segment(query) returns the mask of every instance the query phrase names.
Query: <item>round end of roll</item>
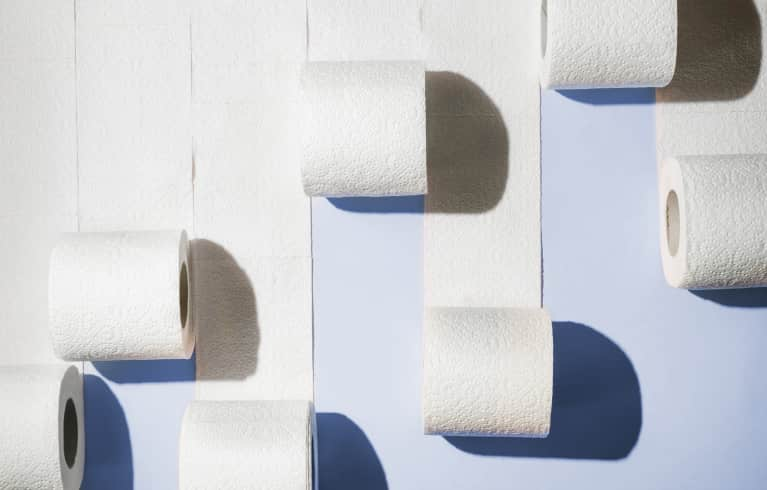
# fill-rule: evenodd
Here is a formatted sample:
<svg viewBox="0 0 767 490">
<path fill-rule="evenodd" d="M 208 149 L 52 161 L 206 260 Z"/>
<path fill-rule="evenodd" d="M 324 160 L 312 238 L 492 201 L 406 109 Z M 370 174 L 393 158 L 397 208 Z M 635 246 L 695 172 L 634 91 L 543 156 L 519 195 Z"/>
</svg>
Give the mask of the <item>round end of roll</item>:
<svg viewBox="0 0 767 490">
<path fill-rule="evenodd" d="M 661 172 L 659 187 L 659 198 L 660 248 L 664 273 L 667 283 L 671 286 L 677 288 L 684 288 L 687 271 L 687 250 L 685 208 L 683 183 L 679 161 L 673 157 L 664 161 Z"/>
<path fill-rule="evenodd" d="M 66 490 L 80 488 L 84 470 L 85 452 L 84 413 L 82 377 L 78 369 L 74 366 L 70 366 L 64 374 L 61 384 L 59 399 L 59 449 L 62 487 Z"/>
<path fill-rule="evenodd" d="M 188 312 L 189 302 L 189 294 L 190 288 L 188 272 L 188 267 L 186 263 L 183 263 L 181 267 L 179 282 L 179 305 L 181 326 L 184 330 L 187 326 L 189 318 Z"/>
<path fill-rule="evenodd" d="M 65 406 L 62 431 L 63 433 L 63 451 L 65 463 L 69 469 L 73 469 L 78 453 L 78 443 L 79 439 L 78 434 L 78 417 L 76 407 L 72 398 L 68 398 Z"/>
<path fill-rule="evenodd" d="M 191 264 L 192 265 L 191 248 L 186 231 L 182 231 L 179 242 L 178 305 L 179 320 L 183 344 L 183 353 L 186 358 L 190 358 L 194 350 L 195 345 L 196 335 L 193 312 L 194 312 L 193 300 L 194 300 Z"/>
</svg>

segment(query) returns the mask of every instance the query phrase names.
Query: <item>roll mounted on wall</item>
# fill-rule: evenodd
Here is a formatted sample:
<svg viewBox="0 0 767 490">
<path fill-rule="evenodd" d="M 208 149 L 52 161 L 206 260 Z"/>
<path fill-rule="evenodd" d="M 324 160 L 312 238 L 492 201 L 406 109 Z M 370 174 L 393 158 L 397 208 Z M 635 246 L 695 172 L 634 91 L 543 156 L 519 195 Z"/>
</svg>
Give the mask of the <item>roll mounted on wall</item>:
<svg viewBox="0 0 767 490">
<path fill-rule="evenodd" d="M 767 286 L 767 155 L 725 155 L 721 156 L 687 156 L 666 159 L 660 169 L 659 189 L 661 252 L 664 272 L 667 282 L 673 287 L 689 289 L 717 289 Z"/>
<path fill-rule="evenodd" d="M 84 413 L 82 376 L 76 366 L 58 365 L 25 365 L 0 367 L 0 384 L 3 390 L 3 401 L 0 407 L 0 489 L 39 489 L 76 490 L 80 488 L 84 470 L 85 454 Z"/>
<path fill-rule="evenodd" d="M 305 65 L 302 75 L 304 107 L 302 182 L 307 196 L 389 196 L 426 194 L 427 188 L 426 153 L 425 68 L 421 62 L 312 62 Z"/>
<path fill-rule="evenodd" d="M 541 0 L 541 85 L 545 89 L 625 88 L 632 87 L 664 87 L 672 81 L 676 65 L 678 24 L 677 15 L 677 0 Z"/>
<path fill-rule="evenodd" d="M 51 255 L 49 283 L 49 322 L 55 354 L 62 359 L 71 361 L 94 360 L 189 359 L 194 348 L 195 328 L 193 317 L 189 244 L 186 233 L 177 231 L 86 233 L 65 233 Z"/>
</svg>

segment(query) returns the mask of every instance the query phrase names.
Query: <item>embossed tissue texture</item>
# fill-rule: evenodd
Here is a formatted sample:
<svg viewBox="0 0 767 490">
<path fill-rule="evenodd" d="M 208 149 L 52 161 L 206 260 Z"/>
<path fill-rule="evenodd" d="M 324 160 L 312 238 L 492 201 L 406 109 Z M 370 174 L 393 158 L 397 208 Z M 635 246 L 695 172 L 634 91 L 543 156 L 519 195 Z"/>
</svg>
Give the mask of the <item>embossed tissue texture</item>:
<svg viewBox="0 0 767 490">
<path fill-rule="evenodd" d="M 551 319 L 543 309 L 436 308 L 429 308 L 426 312 L 424 329 L 424 375 L 423 398 L 424 429 L 427 434 L 545 437 L 549 434 L 551 411 L 553 375 L 553 344 Z"/>
<path fill-rule="evenodd" d="M 533 49 L 509 50 L 509 46 L 531 46 L 538 41 L 538 8 L 530 2 L 456 1 L 428 2 L 424 5 L 424 31 L 429 45 L 427 61 L 427 112 L 429 132 L 429 191 L 425 199 L 424 235 L 425 301 L 427 306 L 470 307 L 541 307 L 540 154 L 540 98 L 537 71 L 537 52 Z"/>
<path fill-rule="evenodd" d="M 767 138 L 763 135 L 767 124 L 767 70 L 763 69 L 764 44 L 767 39 L 764 19 L 767 19 L 767 0 L 737 0 L 719 1 L 679 0 L 679 38 L 678 67 L 671 84 L 667 87 L 656 91 L 656 116 L 658 164 L 670 157 L 694 155 L 767 154 Z"/>
<path fill-rule="evenodd" d="M 300 175 L 300 72 L 306 58 L 306 4 L 304 0 L 287 0 L 279 2 L 246 2 L 227 0 L 218 2 L 199 2 L 192 11 L 192 93 L 195 184 L 194 189 L 195 231 L 198 239 L 192 247 L 196 269 L 194 290 L 203 300 L 197 302 L 198 324 L 196 396 L 200 399 L 313 399 L 310 202 L 303 193 Z"/>
<path fill-rule="evenodd" d="M 425 82 L 423 64 L 416 62 L 315 62 L 306 64 L 302 76 L 304 101 L 302 181 L 306 194 L 312 196 L 384 196 L 425 194 L 427 189 L 426 158 Z"/>
<path fill-rule="evenodd" d="M 3 399 L 0 414 L 0 489 L 25 489 L 78 490 L 83 476 L 85 453 L 84 410 L 82 377 L 76 366 L 56 365 L 25 365 L 0 367 L 0 384 L 3 390 Z"/>
<path fill-rule="evenodd" d="M 309 402 L 291 401 L 194 401 L 188 407 L 182 422 L 179 463 L 180 481 L 179 488 L 183 490 L 308 490 L 312 487 L 311 468 L 312 453 L 311 434 L 311 406 Z"/>
<path fill-rule="evenodd" d="M 661 251 L 665 276 L 671 286 L 690 289 L 735 288 L 767 286 L 767 155 L 742 155 L 738 156 L 702 156 L 670 158 L 665 161 L 661 171 L 660 188 Z"/>
<path fill-rule="evenodd" d="M 0 365 L 56 362 L 51 346 L 47 324 L 47 278 L 50 252 L 60 232 L 77 230 L 77 188 L 74 5 L 73 0 L 4 0 L 0 6 L 0 163 L 0 271 L 0 297 L 4 299 L 0 322 Z"/>
<path fill-rule="evenodd" d="M 99 231 L 192 228 L 192 180 L 190 40 L 190 9 L 186 2 L 146 0 L 77 0 L 76 30 L 78 95 L 77 99 L 80 231 Z"/>
<path fill-rule="evenodd" d="M 190 286 L 191 271 L 188 265 L 188 246 L 185 232 L 179 231 L 157 232 L 65 233 L 51 255 L 49 294 L 49 322 L 55 353 L 64 360 L 116 360 L 189 358 L 194 347 L 195 334 Z"/>
<path fill-rule="evenodd" d="M 542 59 L 541 84 L 544 88 L 561 89 L 643 87 L 664 87 L 671 81 L 675 71 L 677 50 L 677 0 L 541 0 L 541 34 L 540 47 Z"/>
</svg>

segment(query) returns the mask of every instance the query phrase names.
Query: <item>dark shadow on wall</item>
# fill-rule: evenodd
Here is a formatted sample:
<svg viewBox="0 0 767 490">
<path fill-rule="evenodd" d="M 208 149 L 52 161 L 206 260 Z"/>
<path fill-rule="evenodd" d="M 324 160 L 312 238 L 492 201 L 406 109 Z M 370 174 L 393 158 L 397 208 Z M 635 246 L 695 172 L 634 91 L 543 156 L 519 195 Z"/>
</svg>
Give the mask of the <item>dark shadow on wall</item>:
<svg viewBox="0 0 767 490">
<path fill-rule="evenodd" d="M 387 490 L 388 486 L 383 468 L 373 447 L 365 434 L 354 422 L 344 415 L 336 413 L 318 413 L 316 417 L 318 437 L 318 472 L 319 488 L 325 490 Z"/>
<path fill-rule="evenodd" d="M 670 85 L 657 92 L 658 103 L 737 100 L 749 94 L 757 83 L 762 63 L 762 28 L 759 14 L 753 0 L 678 0 L 678 45 L 676 70 Z M 592 89 L 588 90 L 559 90 L 560 94 L 574 101 L 595 105 L 652 104 L 655 100 L 655 89 Z"/>
<path fill-rule="evenodd" d="M 123 361 L 103 361 L 91 362 L 95 369 L 103 376 L 113 382 L 120 383 L 174 382 L 195 381 L 195 354 L 190 359 L 174 360 Z"/>
<path fill-rule="evenodd" d="M 762 62 L 762 32 L 760 17 L 753 0 L 678 0 L 679 27 L 677 65 L 675 75 L 669 87 L 659 92 L 658 101 L 682 102 L 691 101 L 720 101 L 741 99 L 752 91 L 758 79 Z"/>
<path fill-rule="evenodd" d="M 617 460 L 628 456 L 638 441 L 642 423 L 642 409 L 639 380 L 631 362 L 621 348 L 599 332 L 587 326 L 570 322 L 555 322 L 553 326 L 554 346 L 554 376 L 551 430 L 547 439 L 447 437 L 448 442 L 460 450 L 477 455 L 492 456 L 580 459 Z"/>
<path fill-rule="evenodd" d="M 228 251 L 217 243 L 202 238 L 191 241 L 193 295 L 195 299 L 194 319 L 197 330 L 197 346 L 196 355 L 205 359 L 205 373 L 197 376 L 196 380 L 234 380 L 247 378 L 256 371 L 260 337 L 254 289 L 247 274 Z"/>
<path fill-rule="evenodd" d="M 746 289 L 708 290 L 700 290 L 690 291 L 692 294 L 705 300 L 714 302 L 724 306 L 748 308 L 762 308 L 767 307 L 767 288 L 750 288 Z"/>
<path fill-rule="evenodd" d="M 81 489 L 86 490 L 102 490 L 108 488 L 114 490 L 133 490 L 133 468 L 131 442 L 126 417 L 119 402 L 105 382 L 96 375 L 84 375 L 84 390 L 86 441 L 85 445 L 86 457 L 84 475 Z"/>
<path fill-rule="evenodd" d="M 451 72 L 427 72 L 425 81 L 428 194 L 425 200 L 425 212 L 470 214 L 481 213 L 493 209 L 500 201 L 505 191 L 508 174 L 509 141 L 506 126 L 499 110 L 487 94 L 476 84 L 464 76 Z M 345 211 L 376 213 L 411 213 L 420 212 L 424 197 L 404 197 L 362 198 L 334 198 L 329 201 L 336 207 Z"/>
</svg>

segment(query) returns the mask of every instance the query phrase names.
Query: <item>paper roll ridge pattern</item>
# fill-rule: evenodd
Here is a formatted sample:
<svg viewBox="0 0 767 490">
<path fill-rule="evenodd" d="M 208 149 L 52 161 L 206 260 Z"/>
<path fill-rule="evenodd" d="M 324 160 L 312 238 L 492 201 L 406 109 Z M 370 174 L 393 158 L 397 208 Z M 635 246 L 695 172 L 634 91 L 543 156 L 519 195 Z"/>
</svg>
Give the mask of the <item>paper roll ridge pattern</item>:
<svg viewBox="0 0 767 490">
<path fill-rule="evenodd" d="M 541 84 L 544 88 L 565 89 L 650 87 L 664 87 L 672 81 L 676 66 L 678 27 L 677 0 L 541 0 Z"/>
<path fill-rule="evenodd" d="M 49 279 L 49 320 L 54 350 L 64 360 L 124 360 L 189 358 L 194 347 L 195 327 L 190 302 L 193 298 L 190 277 L 189 246 L 185 231 L 66 233 L 52 252 Z"/>
<path fill-rule="evenodd" d="M 767 155 L 684 156 L 666 159 L 661 169 L 659 191 L 660 246 L 664 273 L 670 286 L 688 289 L 717 289 L 767 286 Z"/>
</svg>

